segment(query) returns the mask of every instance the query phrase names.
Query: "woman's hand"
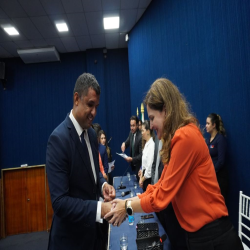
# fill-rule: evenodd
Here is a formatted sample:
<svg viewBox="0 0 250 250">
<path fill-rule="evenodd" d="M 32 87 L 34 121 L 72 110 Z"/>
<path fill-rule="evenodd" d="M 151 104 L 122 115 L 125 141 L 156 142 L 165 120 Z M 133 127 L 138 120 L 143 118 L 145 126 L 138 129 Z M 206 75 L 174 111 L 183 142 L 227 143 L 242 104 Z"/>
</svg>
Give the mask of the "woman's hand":
<svg viewBox="0 0 250 250">
<path fill-rule="evenodd" d="M 103 177 L 104 177 L 107 182 L 108 180 L 108 178 L 106 174 L 104 172 Z"/>
<path fill-rule="evenodd" d="M 138 172 L 138 176 L 141 177 L 142 173 L 142 171 L 140 169 Z"/>
<path fill-rule="evenodd" d="M 114 226 L 120 226 L 122 222 L 126 219 L 125 201 L 126 200 L 116 199 L 111 202 L 112 206 L 112 207 L 111 211 L 104 216 L 104 218 L 109 220 L 108 222 Z"/>
<path fill-rule="evenodd" d="M 139 185 L 142 189 L 143 187 L 143 183 L 144 177 L 142 176 L 139 181 Z"/>
</svg>

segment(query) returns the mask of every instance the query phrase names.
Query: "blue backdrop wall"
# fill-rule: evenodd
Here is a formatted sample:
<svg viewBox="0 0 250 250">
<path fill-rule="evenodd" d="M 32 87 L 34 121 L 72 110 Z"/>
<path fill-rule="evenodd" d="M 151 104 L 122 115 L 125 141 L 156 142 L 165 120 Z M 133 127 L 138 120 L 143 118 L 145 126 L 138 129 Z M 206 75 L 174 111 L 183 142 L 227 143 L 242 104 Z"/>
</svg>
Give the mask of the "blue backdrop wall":
<svg viewBox="0 0 250 250">
<path fill-rule="evenodd" d="M 94 121 L 100 123 L 103 129 L 106 131 L 108 139 L 113 138 L 110 142 L 110 146 L 113 152 L 113 158 L 117 159 L 114 175 L 121 175 L 127 166 L 127 163 L 120 157 L 115 157 L 115 151 L 120 152 L 120 146 L 123 140 L 125 140 L 129 132 L 130 102 L 130 90 L 128 66 L 128 54 L 127 49 L 113 50 L 108 50 L 107 59 L 104 58 L 102 49 L 98 50 L 90 50 L 84 53 L 61 54 L 61 62 L 55 62 L 25 65 L 19 58 L 5 60 L 6 66 L 7 89 L 0 88 L 0 114 L 1 118 L 0 129 L 0 165 L 1 169 L 8 168 L 17 167 L 25 163 L 32 165 L 45 164 L 45 157 L 47 141 L 54 128 L 62 122 L 70 111 L 73 105 L 73 90 L 77 77 L 84 72 L 88 72 L 95 75 L 101 87 L 101 97 L 97 115 Z"/>
<path fill-rule="evenodd" d="M 143 99 L 145 93 L 156 78 L 166 77 L 176 84 L 187 99 L 200 122 L 204 127 L 207 115 L 212 112 L 220 114 L 223 120 L 227 132 L 228 148 L 228 160 L 227 164 L 230 176 L 230 192 L 228 202 L 230 215 L 236 228 L 238 219 L 238 202 L 239 190 L 243 190 L 246 194 L 250 196 L 250 188 L 249 181 L 250 177 L 249 140 L 250 107 L 249 103 L 250 91 L 250 46 L 250 38 L 249 34 L 250 28 L 249 12 L 250 8 L 250 1 L 244 0 L 231 0 L 225 1 L 219 0 L 199 1 L 171 0 L 167 1 L 159 0 L 152 2 L 144 15 L 130 33 L 128 46 L 131 100 L 131 114 Z"/>
</svg>

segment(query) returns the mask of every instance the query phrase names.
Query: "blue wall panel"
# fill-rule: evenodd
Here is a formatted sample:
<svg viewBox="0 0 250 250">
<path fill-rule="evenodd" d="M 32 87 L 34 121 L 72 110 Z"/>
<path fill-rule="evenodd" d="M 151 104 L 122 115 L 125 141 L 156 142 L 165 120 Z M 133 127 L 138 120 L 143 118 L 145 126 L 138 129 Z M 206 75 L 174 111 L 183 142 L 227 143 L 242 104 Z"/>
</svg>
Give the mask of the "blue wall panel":
<svg viewBox="0 0 250 250">
<path fill-rule="evenodd" d="M 249 12 L 250 8 L 250 2 L 245 0 L 230 0 L 226 1 L 218 0 L 201 1 L 195 0 L 189 1 L 160 0 L 153 1 L 137 24 L 129 34 L 130 38 L 128 46 L 129 50 L 129 63 L 131 98 L 131 113 L 138 105 L 138 100 L 142 100 L 150 86 L 156 78 L 163 77 L 168 78 L 177 85 L 186 98 L 200 122 L 204 127 L 207 115 L 212 112 L 220 114 L 223 120 L 228 136 L 228 166 L 230 177 L 229 211 L 235 225 L 237 228 L 238 202 L 238 193 L 241 189 L 249 195 L 250 161 L 248 156 L 250 148 L 248 141 L 249 136 L 248 125 L 250 121 L 250 107 L 249 103 L 250 91 L 250 72 L 249 68 L 250 62 L 250 38 L 249 34 L 250 28 Z"/>
<path fill-rule="evenodd" d="M 101 87 L 101 99 L 96 118 L 94 122 L 99 122 L 107 133 L 109 139 L 112 135 L 111 146 L 114 157 L 116 151 L 120 152 L 120 146 L 122 142 L 128 134 L 129 130 L 130 104 L 130 97 L 128 65 L 128 56 L 127 49 L 122 50 L 109 51 L 110 57 L 108 58 L 109 64 L 103 58 L 102 50 L 92 50 L 82 53 L 61 54 L 61 62 L 57 62 L 33 64 L 25 64 L 18 58 L 5 60 L 6 66 L 7 89 L 0 88 L 0 114 L 1 118 L 0 131 L 0 169 L 7 168 L 17 167 L 25 163 L 29 165 L 45 164 L 46 147 L 49 136 L 52 132 L 65 118 L 72 108 L 73 104 L 73 90 L 77 77 L 84 72 L 89 72 L 95 75 Z M 116 175 L 121 175 L 127 165 L 125 161 L 118 162 L 115 171 Z M 97 59 L 98 63 L 94 64 L 94 59 Z M 122 90 L 122 98 L 120 90 Z M 109 118 L 111 122 L 107 122 Z"/>
</svg>

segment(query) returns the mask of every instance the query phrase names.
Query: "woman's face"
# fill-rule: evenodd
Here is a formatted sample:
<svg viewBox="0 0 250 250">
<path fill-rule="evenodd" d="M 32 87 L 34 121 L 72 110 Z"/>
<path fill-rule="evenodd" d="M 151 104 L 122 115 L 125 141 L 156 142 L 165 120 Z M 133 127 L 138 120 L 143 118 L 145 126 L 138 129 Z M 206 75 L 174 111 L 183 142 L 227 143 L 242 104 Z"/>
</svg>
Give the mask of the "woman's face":
<svg viewBox="0 0 250 250">
<path fill-rule="evenodd" d="M 166 110 L 164 109 L 161 111 L 156 110 L 152 109 L 147 105 L 147 110 L 148 116 L 150 120 L 150 128 L 156 131 L 158 139 L 162 139 L 161 138 L 163 134 L 163 126 L 166 116 Z"/>
<path fill-rule="evenodd" d="M 143 122 L 139 121 L 139 127 L 138 125 L 140 131 L 141 129 L 142 131 L 142 123 Z"/>
<path fill-rule="evenodd" d="M 101 144 L 104 145 L 106 144 L 106 138 L 104 134 L 101 134 L 100 141 Z"/>
<path fill-rule="evenodd" d="M 207 117 L 206 122 L 206 130 L 208 133 L 212 133 L 212 131 L 213 131 L 215 127 L 215 123 L 213 124 L 212 125 L 211 118 Z"/>
<path fill-rule="evenodd" d="M 146 139 L 146 134 L 147 132 L 145 128 L 145 125 L 142 125 L 141 131 L 142 137 L 145 141 Z"/>
</svg>

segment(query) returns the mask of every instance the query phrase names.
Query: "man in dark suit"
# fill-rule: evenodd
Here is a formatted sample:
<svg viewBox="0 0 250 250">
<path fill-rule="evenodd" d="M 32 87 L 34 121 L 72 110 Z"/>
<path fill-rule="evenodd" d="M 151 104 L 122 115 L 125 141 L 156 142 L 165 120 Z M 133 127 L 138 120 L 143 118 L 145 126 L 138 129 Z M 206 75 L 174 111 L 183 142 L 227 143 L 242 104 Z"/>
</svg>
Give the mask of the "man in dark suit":
<svg viewBox="0 0 250 250">
<path fill-rule="evenodd" d="M 172 203 L 170 203 L 167 208 L 160 212 L 156 213 L 159 219 L 167 234 L 171 243 L 171 249 L 174 250 L 186 250 L 188 249 L 186 244 L 185 233 L 184 229 L 182 229 L 176 217 L 174 210 L 172 206 Z M 162 161 L 161 162 L 160 152 L 162 148 L 162 141 L 158 139 L 156 135 L 155 140 L 154 161 L 153 160 L 151 175 L 151 183 L 152 185 L 158 182 L 158 180 L 161 176 L 164 167 Z"/>
<path fill-rule="evenodd" d="M 154 154 L 154 158 L 151 171 L 151 183 L 152 185 L 158 182 L 159 179 L 163 170 L 163 164 L 160 157 L 160 152 L 162 148 L 162 141 L 157 138 L 159 137 L 155 136 L 155 145 Z"/>
<path fill-rule="evenodd" d="M 131 165 L 132 170 L 135 171 L 137 178 L 139 181 L 138 172 L 141 166 L 142 154 L 142 139 L 141 132 L 139 129 L 139 121 L 137 117 L 136 116 L 132 116 L 130 119 L 130 128 L 131 130 L 129 135 L 125 142 L 122 143 L 121 148 L 122 152 L 124 152 L 126 148 L 130 147 L 130 156 L 132 157 L 128 157 L 127 156 L 126 161 L 130 163 Z"/>
<path fill-rule="evenodd" d="M 100 88 L 94 76 L 85 72 L 77 79 L 74 90 L 73 97 L 73 108 L 66 118 L 51 134 L 48 141 L 46 159 L 46 165 L 52 204 L 54 213 L 50 234 L 48 248 L 50 250 L 65 250 L 72 249 L 77 250 L 88 249 L 99 250 L 105 248 L 100 228 L 100 224 L 104 216 L 111 208 L 111 203 L 99 201 L 100 196 L 104 196 L 104 201 L 111 201 L 115 196 L 115 191 L 113 187 L 108 184 L 102 176 L 99 169 L 98 150 L 98 145 L 95 132 L 91 127 L 92 122 L 96 114 L 100 96 Z"/>
</svg>

